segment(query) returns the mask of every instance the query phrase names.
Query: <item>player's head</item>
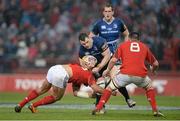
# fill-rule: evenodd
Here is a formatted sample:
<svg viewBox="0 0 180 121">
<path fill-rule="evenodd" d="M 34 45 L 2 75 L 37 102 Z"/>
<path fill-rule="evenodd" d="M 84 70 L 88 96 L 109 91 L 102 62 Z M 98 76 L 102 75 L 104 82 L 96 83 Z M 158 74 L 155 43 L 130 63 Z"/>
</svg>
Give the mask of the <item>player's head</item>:
<svg viewBox="0 0 180 121">
<path fill-rule="evenodd" d="M 92 46 L 92 38 L 89 37 L 87 33 L 80 33 L 79 38 L 80 44 L 84 47 L 88 49 L 90 49 Z"/>
<path fill-rule="evenodd" d="M 103 15 L 105 20 L 107 21 L 111 21 L 113 17 L 114 13 L 113 7 L 110 3 L 106 3 L 103 9 Z"/>
<path fill-rule="evenodd" d="M 132 40 L 130 41 L 139 41 L 140 39 L 140 34 L 137 32 L 132 32 L 129 34 L 129 38 Z"/>
<path fill-rule="evenodd" d="M 90 55 L 87 55 L 82 58 L 82 59 L 85 63 L 86 68 L 89 70 L 90 70 L 95 67 L 96 63 L 97 65 L 97 60 L 94 56 Z"/>
</svg>

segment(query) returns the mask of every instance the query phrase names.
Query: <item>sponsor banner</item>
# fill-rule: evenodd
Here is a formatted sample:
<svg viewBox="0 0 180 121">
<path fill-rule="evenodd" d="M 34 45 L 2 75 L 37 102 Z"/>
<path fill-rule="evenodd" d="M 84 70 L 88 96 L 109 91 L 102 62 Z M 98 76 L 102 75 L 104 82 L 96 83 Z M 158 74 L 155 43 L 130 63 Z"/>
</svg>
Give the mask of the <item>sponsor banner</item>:
<svg viewBox="0 0 180 121">
<path fill-rule="evenodd" d="M 44 80 L 45 75 L 41 74 L 15 74 L 13 75 L 0 75 L 0 92 L 22 92 L 31 90 L 40 87 Z M 157 93 L 161 95 L 180 96 L 180 87 L 179 89 L 180 81 L 180 77 L 168 77 L 161 76 L 154 78 L 153 76 L 152 78 L 153 82 L 152 83 L 153 87 L 155 88 Z M 135 85 L 133 84 L 131 84 L 127 86 L 128 92 L 134 95 L 146 94 L 145 93 L 145 91 L 143 89 L 139 88 Z M 66 93 L 72 93 L 72 89 L 71 84 L 68 84 L 66 89 Z"/>
</svg>

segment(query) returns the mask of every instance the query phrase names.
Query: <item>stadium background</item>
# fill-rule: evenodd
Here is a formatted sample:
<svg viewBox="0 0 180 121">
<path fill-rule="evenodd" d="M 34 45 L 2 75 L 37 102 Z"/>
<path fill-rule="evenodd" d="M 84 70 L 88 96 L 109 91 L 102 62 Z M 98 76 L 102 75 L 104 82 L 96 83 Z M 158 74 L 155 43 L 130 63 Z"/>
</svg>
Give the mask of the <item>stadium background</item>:
<svg viewBox="0 0 180 121">
<path fill-rule="evenodd" d="M 49 67 L 56 64 L 70 63 L 74 63 L 78 62 L 78 50 L 79 46 L 78 35 L 81 32 L 90 30 L 92 23 L 96 20 L 102 17 L 101 12 L 101 6 L 108 0 L 0 0 L 0 102 L 3 102 L 4 94 L 14 92 L 25 92 L 39 86 Z M 130 31 L 139 31 L 141 34 L 141 40 L 148 45 L 159 61 L 160 63 L 160 67 L 156 76 L 150 75 L 153 79 L 156 90 L 159 95 L 172 96 L 180 97 L 180 90 L 179 86 L 180 82 L 180 17 L 180 2 L 177 0 L 109 0 L 115 8 L 115 16 L 122 18 Z M 142 91 L 131 85 L 128 89 L 131 95 L 145 94 Z M 67 92 L 71 92 L 70 86 Z"/>
</svg>

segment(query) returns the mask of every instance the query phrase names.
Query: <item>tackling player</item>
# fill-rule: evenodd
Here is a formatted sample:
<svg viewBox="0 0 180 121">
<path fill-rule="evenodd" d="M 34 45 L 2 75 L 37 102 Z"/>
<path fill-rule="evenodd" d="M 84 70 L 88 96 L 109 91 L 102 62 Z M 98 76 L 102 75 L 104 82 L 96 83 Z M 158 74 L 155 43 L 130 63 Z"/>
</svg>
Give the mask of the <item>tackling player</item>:
<svg viewBox="0 0 180 121">
<path fill-rule="evenodd" d="M 92 30 L 90 34 L 90 36 L 98 35 L 106 40 L 109 48 L 112 54 L 115 52 L 118 45 L 118 41 L 119 41 L 121 35 L 125 36 L 124 37 L 124 40 L 127 40 L 128 38 L 129 32 L 126 26 L 122 20 L 122 19 L 114 17 L 114 12 L 113 8 L 111 4 L 108 3 L 104 6 L 103 11 L 103 16 L 105 16 L 101 19 L 97 20 L 93 26 Z M 126 87 L 121 87 L 117 90 L 125 97 L 125 99 L 129 107 L 131 107 L 135 106 L 136 102 L 131 99 L 130 98 L 128 93 Z M 116 73 L 117 68 L 119 68 L 119 64 L 117 63 L 111 71 L 111 75 L 114 76 Z"/>
<path fill-rule="evenodd" d="M 82 68 L 82 67 L 76 64 L 57 65 L 53 66 L 48 70 L 46 78 L 43 83 L 41 87 L 38 89 L 31 91 L 28 96 L 23 99 L 15 108 L 15 112 L 21 112 L 21 110 L 24 106 L 24 105 L 50 90 L 52 87 L 52 95 L 49 95 L 35 102 L 28 106 L 32 113 L 36 113 L 37 111 L 37 109 L 36 109 L 38 106 L 50 104 L 55 102 L 59 100 L 63 97 L 66 87 L 67 83 L 72 83 L 75 96 L 77 96 L 77 92 L 80 87 L 81 84 L 89 85 L 93 90 L 94 92 L 101 93 L 103 92 L 103 88 L 99 87 L 96 83 L 96 81 L 91 71 L 90 70 L 94 67 L 96 63 L 92 62 L 94 60 L 92 59 L 86 59 L 89 61 L 85 61 L 85 67 L 87 68 Z"/>
<path fill-rule="evenodd" d="M 103 76 L 107 76 L 115 64 L 119 59 L 122 61 L 122 65 L 120 68 L 121 71 L 115 76 L 109 85 L 104 91 L 98 104 L 94 110 L 92 112 L 93 115 L 98 113 L 103 106 L 108 100 L 109 99 L 112 92 L 120 87 L 126 86 L 127 85 L 133 83 L 136 85 L 145 89 L 148 101 L 149 101 L 152 108 L 153 114 L 155 116 L 164 116 L 160 111 L 159 113 L 157 106 L 155 98 L 155 92 L 153 87 L 152 86 L 152 82 L 150 78 L 148 77 L 147 73 L 147 69 L 144 63 L 146 61 L 150 63 L 152 68 L 150 68 L 153 73 L 156 71 L 159 65 L 158 61 L 156 59 L 147 46 L 139 41 L 139 34 L 133 31 L 130 35 L 130 41 L 127 41 L 121 44 L 110 61 L 106 70 L 103 72 Z"/>
</svg>

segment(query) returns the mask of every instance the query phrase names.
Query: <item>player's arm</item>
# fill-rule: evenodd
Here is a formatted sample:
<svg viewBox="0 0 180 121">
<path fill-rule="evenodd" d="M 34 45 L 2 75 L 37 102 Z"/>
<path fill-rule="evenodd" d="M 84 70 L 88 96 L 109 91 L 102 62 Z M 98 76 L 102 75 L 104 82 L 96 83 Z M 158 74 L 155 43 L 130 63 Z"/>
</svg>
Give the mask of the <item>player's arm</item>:
<svg viewBox="0 0 180 121">
<path fill-rule="evenodd" d="M 95 92 L 93 93 L 98 93 L 102 94 L 104 89 L 95 83 L 90 86 L 93 90 Z"/>
<path fill-rule="evenodd" d="M 155 73 L 159 66 L 159 63 L 152 53 L 148 47 L 148 49 L 146 59 L 150 64 L 151 64 L 150 69 L 152 73 Z"/>
<path fill-rule="evenodd" d="M 151 72 L 154 73 L 155 73 L 159 66 L 159 64 L 157 60 L 156 59 L 150 67 Z"/>
<path fill-rule="evenodd" d="M 102 54 L 104 58 L 102 60 L 100 64 L 98 64 L 98 66 L 100 69 L 101 70 L 109 61 L 111 57 L 111 53 L 108 47 Z"/>
<path fill-rule="evenodd" d="M 94 22 L 93 24 L 90 28 L 90 30 L 89 37 L 93 37 L 99 34 L 98 25 L 98 21 Z"/>
<path fill-rule="evenodd" d="M 103 76 L 106 76 L 110 74 L 110 72 L 116 63 L 118 59 L 114 57 L 112 57 L 108 65 L 107 69 L 103 72 Z"/>
<path fill-rule="evenodd" d="M 129 36 L 129 31 L 127 27 L 126 26 L 125 24 L 124 27 L 124 32 L 122 33 L 124 37 L 124 41 L 127 41 Z"/>
<path fill-rule="evenodd" d="M 108 47 L 107 43 L 105 43 L 102 48 L 103 52 L 102 53 L 103 58 L 101 62 L 94 68 L 93 69 L 92 71 L 95 72 L 95 73 L 100 71 L 109 61 L 111 57 L 111 53 Z"/>
</svg>

